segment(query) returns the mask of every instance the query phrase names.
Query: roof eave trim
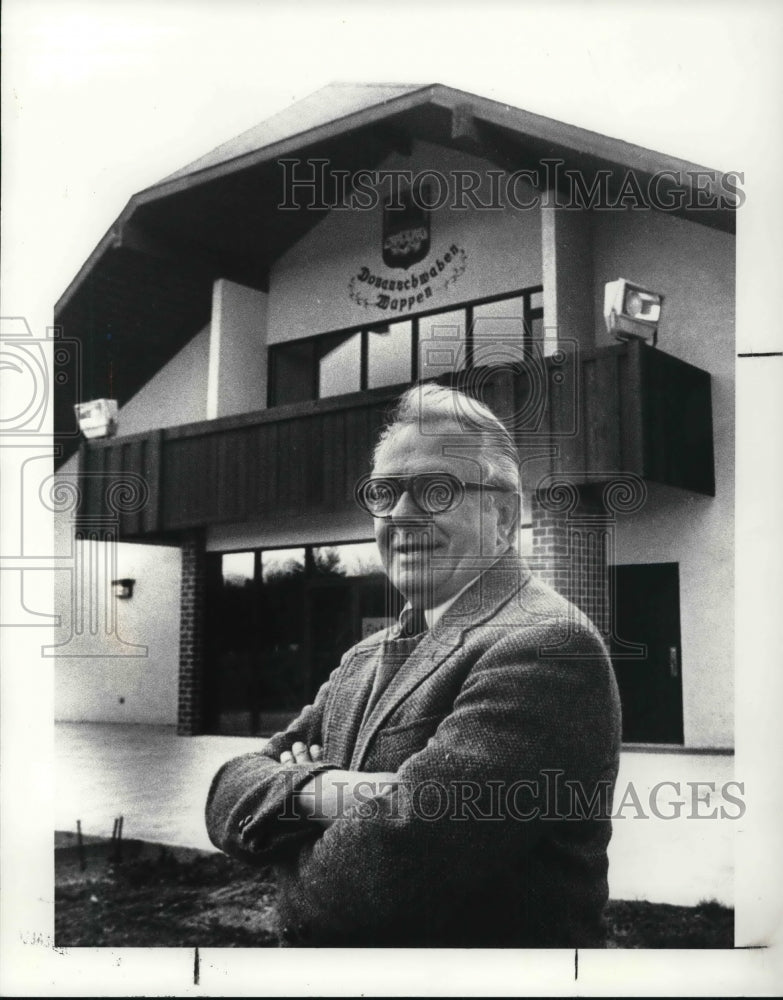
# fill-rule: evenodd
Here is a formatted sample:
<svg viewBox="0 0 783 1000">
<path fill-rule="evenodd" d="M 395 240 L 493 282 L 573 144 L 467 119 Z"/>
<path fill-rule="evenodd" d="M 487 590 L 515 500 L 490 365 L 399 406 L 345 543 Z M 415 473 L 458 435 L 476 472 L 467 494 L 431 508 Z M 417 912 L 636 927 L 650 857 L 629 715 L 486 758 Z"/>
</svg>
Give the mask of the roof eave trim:
<svg viewBox="0 0 783 1000">
<path fill-rule="evenodd" d="M 428 84 L 407 93 L 360 110 L 351 112 L 325 123 L 247 153 L 242 154 L 209 167 L 205 167 L 180 177 L 162 181 L 137 193 L 134 197 L 142 203 L 160 199 L 197 185 L 217 179 L 234 172 L 261 164 L 302 146 L 337 137 L 341 133 L 371 124 L 388 116 L 390 112 L 405 111 L 422 103 L 439 89 L 444 89 L 438 84 Z"/>
<path fill-rule="evenodd" d="M 80 287 L 90 274 L 98 262 L 109 251 L 115 248 L 120 243 L 120 235 L 125 224 L 131 217 L 136 207 L 136 196 L 134 195 L 109 229 L 99 241 L 84 263 L 55 304 L 54 309 L 55 319 L 66 308 Z"/>
</svg>

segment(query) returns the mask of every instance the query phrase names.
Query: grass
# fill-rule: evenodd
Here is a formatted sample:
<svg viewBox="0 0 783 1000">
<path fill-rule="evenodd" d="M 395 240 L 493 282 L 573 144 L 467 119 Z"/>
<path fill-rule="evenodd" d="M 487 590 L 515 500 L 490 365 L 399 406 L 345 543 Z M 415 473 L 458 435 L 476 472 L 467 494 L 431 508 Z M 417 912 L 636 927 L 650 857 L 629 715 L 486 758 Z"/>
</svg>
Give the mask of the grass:
<svg viewBox="0 0 783 1000">
<path fill-rule="evenodd" d="M 96 840 L 85 845 L 86 869 L 82 872 L 76 847 L 70 842 L 55 851 L 55 943 L 57 947 L 277 947 L 274 929 L 274 887 L 266 871 L 254 871 L 222 855 L 124 840 L 121 861 L 115 858 L 113 844 Z M 611 901 L 606 909 L 609 948 L 732 948 L 734 911 L 712 901 L 689 907 L 638 901 Z"/>
</svg>

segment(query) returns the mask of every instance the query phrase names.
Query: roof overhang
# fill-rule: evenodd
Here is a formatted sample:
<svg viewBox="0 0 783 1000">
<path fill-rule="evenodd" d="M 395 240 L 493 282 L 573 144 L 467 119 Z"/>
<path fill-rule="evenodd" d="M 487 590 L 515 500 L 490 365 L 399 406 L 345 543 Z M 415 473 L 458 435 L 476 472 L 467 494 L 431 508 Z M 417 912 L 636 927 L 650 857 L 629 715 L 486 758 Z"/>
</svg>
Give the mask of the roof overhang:
<svg viewBox="0 0 783 1000">
<path fill-rule="evenodd" d="M 280 210 L 285 196 L 280 159 L 327 159 L 330 173 L 374 169 L 394 151 L 408 151 L 414 141 L 425 141 L 484 158 L 503 170 L 541 171 L 542 161 L 562 162 L 554 184 L 565 185 L 566 171 L 579 172 L 587 189 L 601 176 L 611 199 L 620 197 L 630 172 L 643 191 L 657 177 L 658 193 L 666 200 L 697 176 L 705 200 L 714 192 L 726 192 L 721 173 L 441 85 L 368 89 L 364 107 L 355 98 L 350 112 L 313 124 L 306 114 L 279 115 L 274 129 L 245 135 L 242 142 L 230 142 L 164 181 L 134 195 L 57 303 L 54 317 L 66 337 L 82 341 L 81 373 L 70 371 L 56 393 L 55 426 L 58 433 L 74 431 L 73 402 L 112 394 L 122 405 L 209 320 L 212 282 L 220 276 L 265 291 L 271 265 L 323 217 L 329 209 Z M 687 196 L 670 214 L 732 233 L 734 229 L 734 208 L 689 208 Z M 331 88 L 318 93 L 322 108 Z M 330 202 L 331 192 L 322 191 L 324 203 Z M 320 195 L 315 173 L 315 198 Z M 69 451 L 67 437 L 59 442 Z"/>
</svg>

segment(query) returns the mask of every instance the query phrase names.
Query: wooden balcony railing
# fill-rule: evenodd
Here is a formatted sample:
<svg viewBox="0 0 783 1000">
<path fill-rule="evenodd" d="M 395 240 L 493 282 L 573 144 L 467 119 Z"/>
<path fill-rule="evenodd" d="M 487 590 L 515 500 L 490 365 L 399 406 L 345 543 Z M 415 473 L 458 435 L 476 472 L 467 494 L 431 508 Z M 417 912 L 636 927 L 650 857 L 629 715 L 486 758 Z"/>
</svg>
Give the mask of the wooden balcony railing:
<svg viewBox="0 0 783 1000">
<path fill-rule="evenodd" d="M 122 539 L 174 541 L 184 531 L 213 524 L 278 519 L 281 510 L 291 517 L 342 511 L 352 505 L 355 481 L 369 468 L 373 446 L 388 411 L 405 386 L 394 387 L 81 444 L 80 459 L 81 499 L 77 526 L 114 516 Z M 504 416 L 515 435 L 523 458 L 550 448 L 545 472 L 562 472 L 573 482 L 593 482 L 623 472 L 713 496 L 714 490 L 710 375 L 654 348 L 633 341 L 584 354 L 534 358 L 516 369 L 484 369 L 451 377 L 454 382 L 480 392 L 487 403 Z"/>
</svg>

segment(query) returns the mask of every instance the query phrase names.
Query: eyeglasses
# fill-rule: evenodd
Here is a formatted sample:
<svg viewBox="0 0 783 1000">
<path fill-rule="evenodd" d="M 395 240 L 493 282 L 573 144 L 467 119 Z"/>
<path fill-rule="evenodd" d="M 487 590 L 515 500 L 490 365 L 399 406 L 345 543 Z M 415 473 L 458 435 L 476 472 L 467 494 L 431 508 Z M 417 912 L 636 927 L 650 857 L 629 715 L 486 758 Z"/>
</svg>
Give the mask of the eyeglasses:
<svg viewBox="0 0 783 1000">
<path fill-rule="evenodd" d="M 356 486 L 355 498 L 359 506 L 374 517 L 388 517 L 396 506 L 403 494 L 407 492 L 415 504 L 425 513 L 430 515 L 441 514 L 454 510 L 462 503 L 466 492 L 483 490 L 509 492 L 506 487 L 464 481 L 449 473 L 433 472 L 408 476 L 396 475 L 383 476 L 369 475 L 362 478 Z"/>
</svg>

